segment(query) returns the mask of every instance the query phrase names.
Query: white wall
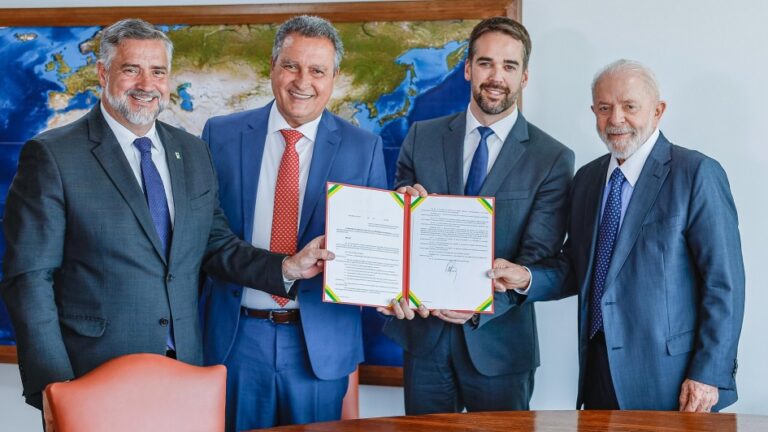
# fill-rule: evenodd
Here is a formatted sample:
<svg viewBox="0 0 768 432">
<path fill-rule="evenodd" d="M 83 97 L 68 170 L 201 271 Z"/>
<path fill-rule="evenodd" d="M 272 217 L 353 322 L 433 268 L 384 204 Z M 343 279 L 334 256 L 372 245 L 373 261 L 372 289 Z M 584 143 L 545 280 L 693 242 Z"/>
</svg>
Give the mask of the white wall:
<svg viewBox="0 0 768 432">
<path fill-rule="evenodd" d="M 768 194 L 763 189 L 768 183 L 768 152 L 763 132 L 768 121 L 768 31 L 763 23 L 768 14 L 768 3 L 759 1 L 685 0 L 592 0 L 586 3 L 569 0 L 523 0 L 523 20 L 534 39 L 529 85 L 525 95 L 525 113 L 527 118 L 575 150 L 579 166 L 606 152 L 594 131 L 594 120 L 590 110 L 589 86 L 595 70 L 620 57 L 638 59 L 656 71 L 668 108 L 660 127 L 672 142 L 701 151 L 719 160 L 729 175 L 740 218 L 743 247 L 747 276 L 747 306 L 740 348 L 738 381 L 740 400 L 728 411 L 768 415 L 768 376 L 760 365 L 768 356 L 768 344 L 763 333 L 768 327 L 768 291 L 768 266 L 763 264 L 768 256 L 762 249 L 768 242 L 768 230 L 763 226 L 768 210 Z M 533 409 L 571 409 L 574 404 L 576 385 L 575 300 L 570 299 L 538 306 L 538 318 L 542 357 L 532 404 Z M 0 417 L 5 419 L 3 430 L 35 430 L 40 422 L 35 411 L 21 404 L 20 387 L 14 366 L 0 366 Z M 361 393 L 361 414 L 374 416 L 402 414 L 402 394 L 397 389 L 362 386 Z M 3 0 L 4 7 L 71 6 L 76 2 L 65 0 Z M 129 5 L 127 0 L 94 1 L 82 0 L 77 5 Z M 187 1 L 183 3 L 238 3 L 234 1 Z M 163 4 L 180 4 L 182 0 L 164 0 Z"/>
</svg>

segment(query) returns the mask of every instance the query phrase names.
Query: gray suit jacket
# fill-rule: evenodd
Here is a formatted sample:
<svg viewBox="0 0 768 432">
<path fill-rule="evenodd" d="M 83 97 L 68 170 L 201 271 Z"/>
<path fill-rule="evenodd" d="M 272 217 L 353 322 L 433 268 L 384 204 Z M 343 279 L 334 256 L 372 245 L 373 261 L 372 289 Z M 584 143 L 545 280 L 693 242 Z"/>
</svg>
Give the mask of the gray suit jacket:
<svg viewBox="0 0 768 432">
<path fill-rule="evenodd" d="M 661 134 L 643 168 L 625 213 L 606 278 L 602 309 L 607 350 L 615 392 L 621 409 L 677 410 L 681 383 L 687 378 L 718 387 L 720 391 L 718 410 L 736 401 L 737 347 L 743 318 L 745 282 L 737 215 L 725 172 L 717 162 L 699 153 L 672 144 Z M 579 360 L 581 368 L 577 406 L 581 406 L 588 336 L 588 306 L 601 203 L 610 156 L 606 155 L 580 168 L 574 179 L 570 207 L 569 238 L 561 258 L 542 267 L 532 268 L 533 278 L 527 302 L 556 299 L 575 294 L 579 295 Z"/>
<path fill-rule="evenodd" d="M 202 363 L 202 342 L 197 303 L 201 269 L 224 278 L 284 294 L 281 270 L 282 256 L 256 250 L 231 233 L 218 203 L 218 187 L 208 147 L 196 137 L 158 121 L 157 129 L 166 151 L 175 205 L 175 222 L 168 260 L 164 255 L 142 191 L 119 144 L 103 118 L 98 104 L 89 114 L 71 124 L 34 137 L 22 148 L 18 171 L 9 190 L 4 217 L 4 232 L 7 240 L 2 291 L 16 332 L 21 376 L 27 402 L 40 408 L 40 392 L 48 383 L 76 378 L 113 357 L 136 352 L 165 353 L 169 319 L 172 323 L 178 359 L 195 364 Z"/>
<path fill-rule="evenodd" d="M 495 256 L 526 265 L 555 254 L 561 247 L 565 231 L 566 201 L 574 164 L 574 156 L 572 151 L 530 123 L 520 114 L 508 136 L 480 192 L 484 196 L 493 196 L 496 200 Z M 482 316 L 476 329 L 468 322 L 462 326 L 472 362 L 480 373 L 490 376 L 528 371 L 539 366 L 539 358 L 534 309 L 531 305 L 516 307 L 515 293 L 494 294 L 495 314 Z M 402 146 L 396 174 L 396 187 L 421 183 L 429 193 L 463 195 L 463 153 L 466 113 L 457 114 L 413 124 Z M 424 355 L 432 350 L 448 323 L 433 317 L 405 322 L 391 319 L 383 331 L 415 356 Z"/>
</svg>

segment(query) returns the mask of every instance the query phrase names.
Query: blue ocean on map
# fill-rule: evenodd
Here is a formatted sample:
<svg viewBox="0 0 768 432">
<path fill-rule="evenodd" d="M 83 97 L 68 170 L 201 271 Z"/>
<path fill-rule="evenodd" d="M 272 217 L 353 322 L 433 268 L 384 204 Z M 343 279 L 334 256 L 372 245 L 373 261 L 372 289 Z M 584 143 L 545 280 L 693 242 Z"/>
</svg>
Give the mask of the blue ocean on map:
<svg viewBox="0 0 768 432">
<path fill-rule="evenodd" d="M 69 96 L 65 107 L 51 108 L 50 97 L 52 92 L 66 92 L 66 79 L 80 68 L 96 61 L 93 53 L 81 51 L 81 46 L 99 31 L 101 27 L 67 27 L 11 28 L 0 28 L 0 66 L 4 73 L 0 75 L 0 212 L 4 207 L 7 191 L 16 169 L 20 149 L 24 142 L 47 128 L 52 118 L 70 111 L 87 109 L 98 103 L 98 96 L 89 90 Z M 401 144 L 411 124 L 415 121 L 438 117 L 466 109 L 469 99 L 469 86 L 463 75 L 463 60 L 449 69 L 448 57 L 466 46 L 466 41 L 452 41 L 440 47 L 410 49 L 395 60 L 407 68 L 406 76 L 393 91 L 382 95 L 373 103 L 375 113 L 364 103 L 357 104 L 354 119 L 362 127 L 382 136 L 390 186 L 393 180 L 395 165 Z M 365 331 L 364 337 L 367 362 L 379 365 L 400 365 L 402 361 L 401 349 L 381 334 L 382 317 L 369 308 L 364 311 Z M 6 310 L 0 301 L 0 344 L 14 344 L 13 334 Z M 193 83 L 183 83 L 176 88 L 181 109 L 188 112 L 195 111 L 194 98 L 189 91 Z M 0 238 L 0 258 L 4 250 L 4 240 Z M 179 27 L 162 27 L 165 31 Z"/>
</svg>

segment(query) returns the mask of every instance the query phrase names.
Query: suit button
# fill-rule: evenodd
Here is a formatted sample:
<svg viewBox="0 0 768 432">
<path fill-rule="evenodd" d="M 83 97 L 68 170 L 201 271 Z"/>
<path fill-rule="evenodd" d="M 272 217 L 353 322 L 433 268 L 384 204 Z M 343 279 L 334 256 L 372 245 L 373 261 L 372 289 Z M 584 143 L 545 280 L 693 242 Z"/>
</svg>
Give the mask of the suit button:
<svg viewBox="0 0 768 432">
<path fill-rule="evenodd" d="M 169 320 L 165 318 L 161 318 L 159 321 L 159 324 L 164 327 L 169 325 Z"/>
<path fill-rule="evenodd" d="M 172 282 L 174 278 L 174 275 L 170 273 L 168 273 L 166 279 L 167 282 Z"/>
<path fill-rule="evenodd" d="M 239 297 L 240 293 L 238 290 L 232 290 L 232 293 L 233 297 Z"/>
</svg>

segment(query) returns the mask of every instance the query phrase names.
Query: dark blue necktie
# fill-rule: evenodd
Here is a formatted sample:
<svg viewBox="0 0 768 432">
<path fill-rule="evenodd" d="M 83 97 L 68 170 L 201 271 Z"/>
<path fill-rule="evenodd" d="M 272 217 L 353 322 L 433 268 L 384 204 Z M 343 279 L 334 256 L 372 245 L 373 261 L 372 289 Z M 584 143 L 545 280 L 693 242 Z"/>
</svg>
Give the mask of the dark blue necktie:
<svg viewBox="0 0 768 432">
<path fill-rule="evenodd" d="M 487 138 L 494 133 L 490 127 L 479 126 L 477 129 L 481 136 L 480 142 L 474 154 L 470 167 L 465 187 L 464 195 L 473 196 L 478 195 L 482 187 L 487 174 L 489 155 L 487 143 Z"/>
<path fill-rule="evenodd" d="M 145 195 L 152 220 L 163 247 L 164 254 L 167 258 L 172 233 L 169 209 L 163 183 L 159 173 L 151 157 L 151 151 L 152 141 L 146 137 L 136 138 L 133 143 L 139 150 L 141 154 L 141 161 L 140 163 Z"/>
<path fill-rule="evenodd" d="M 150 213 L 152 219 L 161 242 L 165 256 L 167 257 L 172 233 L 169 208 L 162 179 L 151 157 L 151 152 L 152 140 L 146 137 L 136 138 L 133 143 L 139 150 L 141 154 L 141 159 L 140 163 L 145 195 Z M 171 321 L 166 338 L 166 344 L 169 349 L 175 350 L 175 345 L 173 335 L 173 326 Z"/>
<path fill-rule="evenodd" d="M 621 193 L 623 184 L 626 180 L 618 166 L 612 173 L 609 181 L 610 189 L 603 212 L 598 235 L 598 240 L 589 303 L 589 314 L 590 320 L 589 335 L 590 339 L 603 328 L 603 319 L 601 307 L 601 302 L 604 292 L 606 278 L 611 261 L 615 243 L 619 229 L 622 208 Z"/>
</svg>

